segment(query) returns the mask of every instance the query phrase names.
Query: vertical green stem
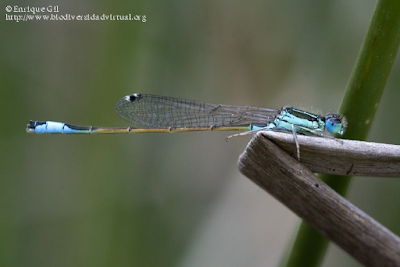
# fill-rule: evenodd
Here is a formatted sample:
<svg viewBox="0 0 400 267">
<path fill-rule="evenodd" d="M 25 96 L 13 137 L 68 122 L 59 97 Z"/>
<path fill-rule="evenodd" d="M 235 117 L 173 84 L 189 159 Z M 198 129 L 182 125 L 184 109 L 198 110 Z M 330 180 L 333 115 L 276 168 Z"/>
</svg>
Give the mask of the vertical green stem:
<svg viewBox="0 0 400 267">
<path fill-rule="evenodd" d="M 376 112 L 400 44 L 400 1 L 396 0 L 379 0 L 375 8 L 368 30 L 367 34 L 364 40 L 346 90 L 339 112 L 345 115 L 348 121 L 348 128 L 343 138 L 359 140 L 365 140 L 367 136 Z M 323 259 L 328 245 L 328 240 L 312 228 L 307 223 L 302 222 L 286 266 L 319 266 Z M 346 194 L 350 181 L 350 177 L 340 177 L 329 175 L 320 175 L 321 178 L 337 192 L 342 195 Z"/>
</svg>

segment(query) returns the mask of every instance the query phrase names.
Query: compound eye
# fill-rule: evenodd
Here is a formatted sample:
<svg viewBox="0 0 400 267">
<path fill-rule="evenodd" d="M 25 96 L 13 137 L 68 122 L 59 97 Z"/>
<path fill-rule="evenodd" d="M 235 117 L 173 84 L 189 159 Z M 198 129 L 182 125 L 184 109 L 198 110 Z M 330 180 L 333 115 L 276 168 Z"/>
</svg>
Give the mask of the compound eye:
<svg viewBox="0 0 400 267">
<path fill-rule="evenodd" d="M 327 118 L 326 119 L 326 128 L 329 133 L 334 134 L 338 134 L 342 135 L 344 133 L 344 129 L 343 124 L 341 120 L 341 119 L 334 117 L 329 117 Z"/>
</svg>

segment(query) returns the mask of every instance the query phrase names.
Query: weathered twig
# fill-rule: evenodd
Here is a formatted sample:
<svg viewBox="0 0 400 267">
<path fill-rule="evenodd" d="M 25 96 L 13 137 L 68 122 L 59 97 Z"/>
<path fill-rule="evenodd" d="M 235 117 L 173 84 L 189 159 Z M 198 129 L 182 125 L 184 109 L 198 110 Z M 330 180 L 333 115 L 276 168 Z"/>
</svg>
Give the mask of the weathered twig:
<svg viewBox="0 0 400 267">
<path fill-rule="evenodd" d="M 301 162 L 313 172 L 340 175 L 354 175 L 371 176 L 394 177 L 400 177 L 400 145 L 393 145 L 369 142 L 339 139 L 302 136 L 297 136 L 300 146 Z M 273 132 L 261 132 L 281 148 L 294 157 L 296 157 L 296 146 L 292 135 L 283 133 Z"/>
<path fill-rule="evenodd" d="M 265 137 L 262 132 L 255 136 L 239 159 L 239 167 L 241 172 L 280 201 L 324 235 L 341 247 L 351 255 L 362 263 L 369 266 L 400 266 L 400 238 L 394 234 L 338 194 L 314 175 L 308 168 L 296 160 L 295 148 L 294 143 L 292 151 L 293 157 Z M 310 149 L 306 148 L 307 144 L 303 138 L 299 138 L 302 157 L 305 161 L 309 157 Z M 320 158 L 319 162 L 324 161 Z"/>
</svg>

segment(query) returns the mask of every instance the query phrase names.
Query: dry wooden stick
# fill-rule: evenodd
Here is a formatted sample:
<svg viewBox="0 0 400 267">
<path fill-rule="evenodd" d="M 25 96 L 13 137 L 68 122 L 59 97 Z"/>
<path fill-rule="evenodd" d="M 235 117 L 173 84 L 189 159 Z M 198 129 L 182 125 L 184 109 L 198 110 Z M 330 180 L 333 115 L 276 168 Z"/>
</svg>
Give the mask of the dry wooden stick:
<svg viewBox="0 0 400 267">
<path fill-rule="evenodd" d="M 294 158 L 260 133 L 254 137 L 240 157 L 238 164 L 241 172 L 280 201 L 325 236 L 334 242 L 363 264 L 370 266 L 400 266 L 400 238 L 398 237 L 334 191 L 317 177 L 306 167 L 296 160 L 295 147 L 293 151 Z M 302 159 L 304 157 L 304 142 L 301 146 Z"/>
<path fill-rule="evenodd" d="M 360 141 L 303 136 L 297 136 L 300 146 L 301 162 L 312 171 L 316 173 L 322 173 L 338 175 L 350 175 L 392 177 L 400 177 L 400 145 L 394 145 Z M 294 157 L 296 157 L 296 147 L 293 136 L 289 134 L 274 132 L 261 132 L 281 148 Z"/>
</svg>

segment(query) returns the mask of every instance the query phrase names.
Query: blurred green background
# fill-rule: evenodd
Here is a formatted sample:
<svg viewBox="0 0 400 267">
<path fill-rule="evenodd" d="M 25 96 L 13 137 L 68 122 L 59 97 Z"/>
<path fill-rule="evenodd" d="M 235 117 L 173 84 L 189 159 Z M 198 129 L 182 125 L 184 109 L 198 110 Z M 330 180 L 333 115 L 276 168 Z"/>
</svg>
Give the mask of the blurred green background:
<svg viewBox="0 0 400 267">
<path fill-rule="evenodd" d="M 225 142 L 226 133 L 207 133 L 82 136 L 49 135 L 45 136 L 28 135 L 24 129 L 29 120 L 57 120 L 80 125 L 129 126 L 112 112 L 119 98 L 132 93 L 150 93 L 201 100 L 213 103 L 256 105 L 274 108 L 291 105 L 322 113 L 335 111 L 339 105 L 375 5 L 373 0 L 236 1 L 163 1 L 150 0 L 146 1 L 34 1 L 3 1 L 2 12 L 0 115 L 1 119 L 0 212 L 0 266 L 276 266 L 296 231 L 299 219 L 287 209 L 240 174 L 235 163 L 251 137 L 235 138 Z M 400 183 L 398 179 L 367 178 L 360 177 L 353 180 L 348 199 L 396 233 L 400 235 Z M 400 63 L 396 60 L 369 137 L 370 141 L 400 144 L 399 133 Z M 18 22 L 5 20 L 6 5 L 37 6 L 59 5 L 60 14 L 119 14 L 146 15 L 146 21 L 42 21 Z M 322 266 L 360 266 L 354 260 L 332 244 Z"/>
</svg>

